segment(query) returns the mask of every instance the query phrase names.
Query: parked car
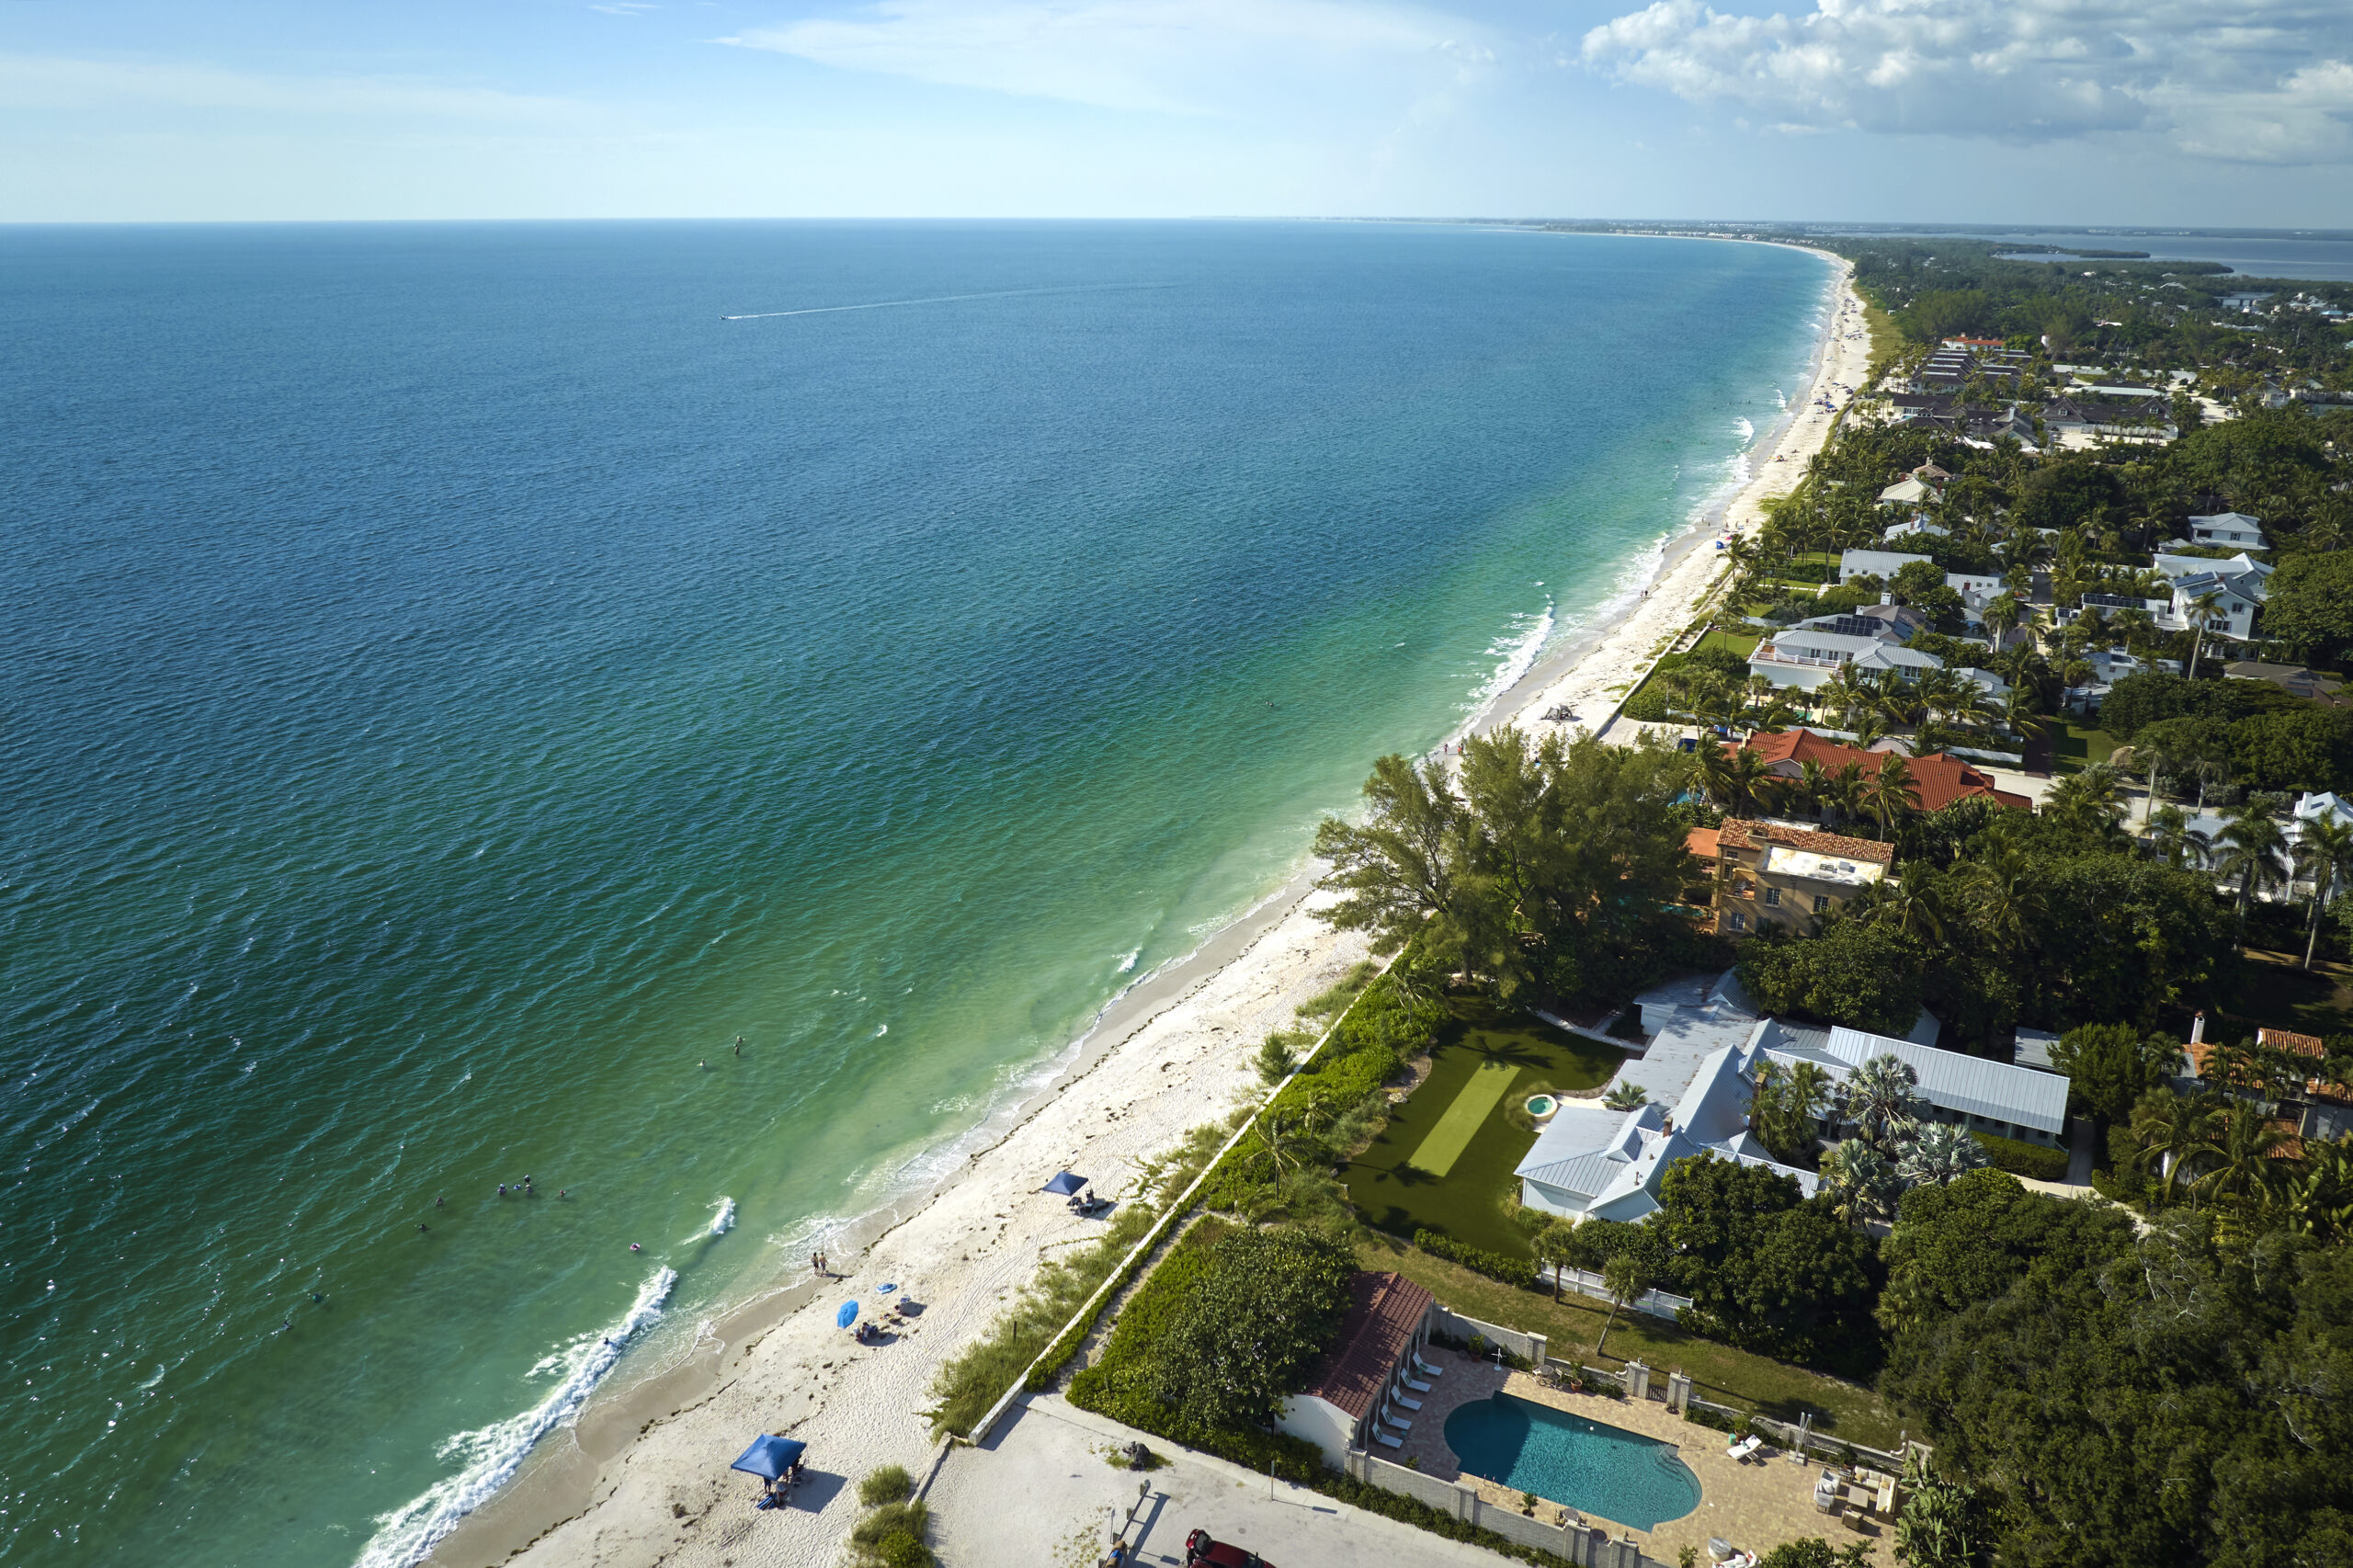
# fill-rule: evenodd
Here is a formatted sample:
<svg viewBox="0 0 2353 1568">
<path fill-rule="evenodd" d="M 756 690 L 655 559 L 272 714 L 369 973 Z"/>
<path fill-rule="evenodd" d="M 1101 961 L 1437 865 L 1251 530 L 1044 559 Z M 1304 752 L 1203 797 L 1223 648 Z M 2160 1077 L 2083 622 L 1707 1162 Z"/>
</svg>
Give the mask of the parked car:
<svg viewBox="0 0 2353 1568">
<path fill-rule="evenodd" d="M 1255 1552 L 1233 1544 L 1215 1541 L 1204 1529 L 1194 1529 L 1186 1540 L 1186 1568 L 1273 1568 Z"/>
</svg>

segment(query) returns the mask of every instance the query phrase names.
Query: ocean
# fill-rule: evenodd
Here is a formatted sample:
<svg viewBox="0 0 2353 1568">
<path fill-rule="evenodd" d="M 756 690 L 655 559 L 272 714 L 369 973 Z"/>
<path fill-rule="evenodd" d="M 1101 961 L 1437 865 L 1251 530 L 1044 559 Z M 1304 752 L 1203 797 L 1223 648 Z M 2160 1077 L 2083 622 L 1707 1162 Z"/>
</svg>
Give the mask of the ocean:
<svg viewBox="0 0 2353 1568">
<path fill-rule="evenodd" d="M 0 1157 L 6 1182 L 0 1562 L 404 1564 L 606 1381 L 647 1371 L 856 1215 L 949 1170 L 981 1124 L 1042 1082 L 1110 997 L 1221 927 L 1298 869 L 1319 815 L 1347 809 L 1376 755 L 1432 747 L 1540 651 L 1590 623 L 1729 481 L 1802 381 L 1826 301 L 1825 261 L 1788 248 L 1412 224 L 679 222 L 0 229 L 0 508 L 7 635 Z"/>
</svg>

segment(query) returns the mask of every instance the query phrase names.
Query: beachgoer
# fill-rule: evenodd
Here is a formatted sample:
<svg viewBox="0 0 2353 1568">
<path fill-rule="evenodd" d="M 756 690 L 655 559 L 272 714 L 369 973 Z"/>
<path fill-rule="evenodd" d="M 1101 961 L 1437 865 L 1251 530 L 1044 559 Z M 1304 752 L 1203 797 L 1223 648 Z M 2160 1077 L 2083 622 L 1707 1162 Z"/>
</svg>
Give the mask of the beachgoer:
<svg viewBox="0 0 2353 1568">
<path fill-rule="evenodd" d="M 428 1232 L 428 1226 L 421 1222 L 417 1227 L 420 1233 L 425 1233 Z"/>
<path fill-rule="evenodd" d="M 810 1258 L 813 1274 L 822 1275 L 823 1271 L 820 1255 L 813 1251 Z"/>
<path fill-rule="evenodd" d="M 737 1058 L 741 1056 L 745 1041 L 745 1037 L 739 1034 L 734 1042 L 733 1051 Z"/>
<path fill-rule="evenodd" d="M 642 1247 L 639 1244 L 631 1243 L 629 1250 L 632 1253 L 637 1253 L 642 1251 Z"/>
<path fill-rule="evenodd" d="M 442 1207 L 446 1204 L 446 1197 L 437 1197 L 436 1205 L 437 1209 Z"/>
<path fill-rule="evenodd" d="M 559 1189 L 559 1199 L 562 1199 L 568 1198 L 568 1192 L 564 1189 Z"/>
<path fill-rule="evenodd" d="M 699 1068 L 708 1071 L 708 1063 L 707 1059 L 700 1059 L 699 1062 Z"/>
<path fill-rule="evenodd" d="M 506 1184 L 500 1184 L 497 1190 L 499 1196 L 503 1197 L 506 1195 L 507 1189 Z"/>
</svg>

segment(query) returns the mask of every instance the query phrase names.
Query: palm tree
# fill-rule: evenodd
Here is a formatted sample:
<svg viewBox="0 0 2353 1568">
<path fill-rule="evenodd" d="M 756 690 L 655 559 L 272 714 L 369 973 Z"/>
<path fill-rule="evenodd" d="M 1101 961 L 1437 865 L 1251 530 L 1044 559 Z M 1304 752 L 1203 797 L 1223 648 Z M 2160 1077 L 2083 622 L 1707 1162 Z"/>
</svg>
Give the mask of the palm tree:
<svg viewBox="0 0 2353 1568">
<path fill-rule="evenodd" d="M 2259 886 L 2268 887 L 2283 880 L 2282 862 L 2287 845 L 2280 827 L 2266 812 L 2251 806 L 2232 807 L 2227 824 L 2217 836 L 2220 845 L 2215 868 L 2224 879 L 2236 878 L 2239 884 L 2237 906 L 2243 923 L 2247 915 L 2254 893 Z"/>
<path fill-rule="evenodd" d="M 1874 707 L 1862 710 L 1846 724 L 1854 738 L 1854 744 L 1861 749 L 1869 750 L 1888 733 L 1884 719 Z"/>
<path fill-rule="evenodd" d="M 1958 869 L 1963 899 L 1984 928 L 2013 951 L 2024 944 L 2028 933 L 2037 927 L 2044 913 L 2043 881 L 2033 859 L 2014 843 L 1996 841 Z"/>
<path fill-rule="evenodd" d="M 2353 823 L 2341 822 L 2333 817 L 2319 817 L 2304 822 L 2295 853 L 2313 884 L 2310 913 L 2307 946 L 2302 967 L 2311 969 L 2323 912 L 2333 899 L 2337 878 L 2353 861 Z"/>
<path fill-rule="evenodd" d="M 2200 1151 L 2205 1168 L 2191 1185 L 2197 1197 L 2254 1209 L 2281 1195 L 2285 1176 L 2284 1159 L 2294 1135 L 2267 1118 L 2258 1104 L 2234 1098 L 2211 1124 L 2210 1135 Z"/>
<path fill-rule="evenodd" d="M 1936 881 L 1916 873 L 1896 881 L 1886 880 L 1871 884 L 1856 910 L 1871 923 L 1919 940 L 1932 948 L 1944 940 L 1946 913 Z"/>
<path fill-rule="evenodd" d="M 2188 678 L 2195 679 L 2208 619 L 2222 600 L 2222 590 L 2218 587 L 2196 596 L 2191 601 L 2191 608 L 2195 614 L 2195 630 L 2191 657 L 2187 673 Z"/>
<path fill-rule="evenodd" d="M 1760 756 L 1747 747 L 1726 744 L 1702 744 L 1699 778 L 1711 801 L 1729 815 L 1740 818 L 1755 815 L 1764 799 L 1779 782 Z"/>
<path fill-rule="evenodd" d="M 1609 1092 L 1603 1101 L 1604 1107 L 1614 1111 L 1629 1111 L 1637 1109 L 1649 1103 L 1648 1092 L 1643 1085 L 1628 1081 L 1620 1081 Z"/>
<path fill-rule="evenodd" d="M 1915 788 L 1904 758 L 1893 753 L 1883 754 L 1877 772 L 1870 776 L 1865 789 L 1865 802 L 1879 824 L 1882 840 L 1892 839 L 1894 828 L 1916 805 Z"/>
<path fill-rule="evenodd" d="M 1855 1226 L 1893 1218 L 1904 1186 L 1894 1168 L 1875 1148 L 1859 1139 L 1847 1139 L 1822 1155 L 1820 1192 L 1828 1199 L 1833 1212 L 1841 1221 Z"/>
<path fill-rule="evenodd" d="M 1860 763 L 1847 763 L 1827 773 L 1817 791 L 1817 799 L 1827 818 L 1842 826 L 1860 816 L 1863 808 L 1865 777 Z"/>
<path fill-rule="evenodd" d="M 1799 777 L 1788 784 L 1787 792 L 1790 800 L 1812 808 L 1817 814 L 1826 816 L 1825 797 L 1830 788 L 1831 773 L 1817 762 L 1810 759 L 1802 762 Z"/>
<path fill-rule="evenodd" d="M 2007 631 L 2018 626 L 2024 618 L 2025 609 L 2018 595 L 2006 590 L 1990 599 L 1981 614 L 1992 636 L 1993 646 L 1998 650 Z"/>
<path fill-rule="evenodd" d="M 2177 1185 L 2188 1185 L 2200 1153 L 2210 1145 L 2212 1127 L 2221 1114 L 2211 1097 L 2185 1096 L 2161 1088 L 2143 1096 L 2131 1114 L 2131 1126 L 2139 1142 L 2138 1164 L 2159 1176 L 2163 1190 L 2169 1195 Z"/>
<path fill-rule="evenodd" d="M 2041 807 L 2042 813 L 2082 831 L 2098 834 L 2113 824 L 2127 810 L 2123 797 L 2123 777 L 2118 769 L 2102 762 L 2059 779 L 2046 795 Z"/>
<path fill-rule="evenodd" d="M 1907 1063 L 1889 1053 L 1867 1059 L 1849 1074 L 1843 1087 L 1841 1109 L 1845 1118 L 1858 1128 L 1864 1139 L 1883 1152 L 1892 1145 L 1899 1131 L 1919 1120 L 1926 1108 L 1917 1092 L 1917 1073 Z"/>
<path fill-rule="evenodd" d="M 1803 1062 L 1786 1071 L 1769 1062 L 1761 1066 L 1752 1102 L 1751 1122 L 1759 1140 L 1784 1163 L 1795 1164 L 1812 1141 L 1814 1124 L 1828 1100 L 1831 1084 L 1827 1073 L 1814 1062 Z"/>
<path fill-rule="evenodd" d="M 2190 816 L 2177 806 L 2164 806 L 2152 812 L 2146 824 L 2153 848 L 2168 865 L 2179 869 L 2187 861 L 2201 866 L 2208 864 L 2213 856 L 2211 835 L 2190 826 Z"/>
<path fill-rule="evenodd" d="M 1610 1310 L 1601 1335 L 1597 1341 L 1597 1350 L 1608 1333 L 1620 1310 L 1643 1297 L 1651 1287 L 1649 1271 L 1634 1248 L 1623 1247 L 1605 1261 L 1602 1270 L 1603 1283 L 1610 1300 Z"/>
<path fill-rule="evenodd" d="M 2300 1167 L 2290 1176 L 2285 1209 L 2291 1230 L 2335 1245 L 2353 1237 L 2353 1142 L 2342 1137 L 2329 1142 L 2304 1143 Z"/>
<path fill-rule="evenodd" d="M 1949 1123 L 1934 1122 L 1919 1125 L 1904 1147 L 1897 1163 L 1898 1173 L 1907 1184 L 1945 1186 L 1960 1176 L 1988 1164 L 1984 1149 L 1963 1127 Z"/>
</svg>

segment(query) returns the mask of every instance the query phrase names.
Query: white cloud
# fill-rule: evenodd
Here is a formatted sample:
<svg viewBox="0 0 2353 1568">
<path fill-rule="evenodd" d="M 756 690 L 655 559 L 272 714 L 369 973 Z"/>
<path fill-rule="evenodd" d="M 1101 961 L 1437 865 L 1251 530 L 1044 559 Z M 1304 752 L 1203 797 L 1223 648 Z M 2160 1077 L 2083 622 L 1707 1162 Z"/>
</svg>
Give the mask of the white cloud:
<svg viewBox="0 0 2353 1568">
<path fill-rule="evenodd" d="M 0 104 L 12 110 L 114 110 L 135 108 L 522 123 L 575 122 L 593 115 L 588 106 L 567 100 L 384 76 L 307 77 L 265 75 L 199 64 L 114 61 L 0 54 Z"/>
<path fill-rule="evenodd" d="M 1663 88 L 1694 103 L 1722 105 L 1786 126 L 1978 136 L 2028 143 L 2103 132 L 2154 135 L 2181 152 L 2214 159 L 2289 164 L 2353 161 L 2353 8 L 2342 0 L 1818 0 L 1811 14 L 1745 17 L 1719 11 L 1702 0 L 1661 0 L 1587 32 L 1581 58 L 1628 83 Z"/>
<path fill-rule="evenodd" d="M 1495 47 L 1483 28 L 1440 12 L 1401 4 L 1344 4 L 1335 0 L 887 0 L 854 18 L 813 18 L 747 31 L 723 41 L 788 54 L 832 67 L 1115 108 L 1192 115 L 1233 113 L 1339 90 L 1394 100 L 1445 90 L 1493 64 Z"/>
</svg>

